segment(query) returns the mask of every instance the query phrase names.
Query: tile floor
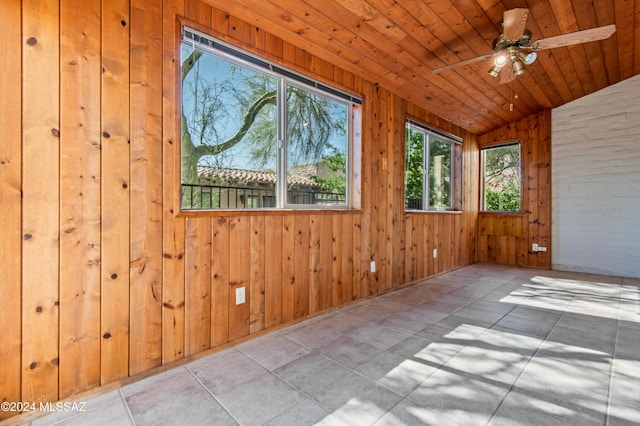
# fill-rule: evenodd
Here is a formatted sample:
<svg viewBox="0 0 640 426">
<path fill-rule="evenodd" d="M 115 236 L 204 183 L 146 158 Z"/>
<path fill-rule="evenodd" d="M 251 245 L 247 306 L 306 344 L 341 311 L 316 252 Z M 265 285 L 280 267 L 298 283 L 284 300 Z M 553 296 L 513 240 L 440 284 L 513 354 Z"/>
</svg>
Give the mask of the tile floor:
<svg viewBox="0 0 640 426">
<path fill-rule="evenodd" d="M 640 425 L 640 280 L 485 265 L 473 265 L 380 297 L 355 304 L 227 349 L 86 401 L 85 413 L 54 413 L 27 421 L 32 425 L 201 425 L 425 425 Z"/>
</svg>

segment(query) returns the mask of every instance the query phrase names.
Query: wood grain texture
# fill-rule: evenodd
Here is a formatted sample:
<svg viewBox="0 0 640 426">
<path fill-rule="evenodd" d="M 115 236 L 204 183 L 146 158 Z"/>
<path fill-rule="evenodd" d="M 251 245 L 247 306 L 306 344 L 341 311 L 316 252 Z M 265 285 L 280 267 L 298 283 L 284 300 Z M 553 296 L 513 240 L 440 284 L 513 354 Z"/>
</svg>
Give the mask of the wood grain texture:
<svg viewBox="0 0 640 426">
<path fill-rule="evenodd" d="M 538 252 L 531 252 L 532 243 L 537 243 L 539 236 L 538 199 L 539 170 L 537 166 L 538 154 L 538 122 L 537 117 L 529 117 L 527 125 L 522 127 L 526 129 L 521 133 L 526 142 L 522 149 L 522 161 L 525 165 L 527 172 L 523 174 L 523 194 L 522 205 L 525 209 L 528 224 L 525 237 L 527 240 L 528 255 L 527 264 L 536 265 Z"/>
<path fill-rule="evenodd" d="M 352 297 L 360 297 L 363 291 L 367 296 L 391 289 L 404 283 L 404 258 L 401 254 L 405 248 L 404 231 L 399 236 L 392 230 L 404 227 L 405 216 L 402 209 L 403 178 L 402 174 L 403 152 L 393 141 L 403 140 L 405 103 L 387 90 L 365 83 L 362 87 L 365 98 L 373 100 L 363 121 L 365 137 L 362 141 L 364 155 L 358 157 L 362 170 L 358 174 L 359 202 L 363 209 L 363 215 L 354 217 L 354 228 L 358 230 L 354 251 L 357 255 L 356 267 L 358 291 L 352 292 Z M 285 282 L 293 283 L 296 316 L 307 309 L 314 312 L 340 304 L 333 299 L 345 297 L 340 284 L 344 278 L 343 264 L 337 262 L 337 255 L 343 255 L 344 237 L 337 235 L 336 215 L 329 220 L 325 214 L 301 218 L 296 214 L 292 225 L 284 225 L 286 235 L 294 235 L 292 256 L 283 255 L 284 261 L 290 264 L 283 268 L 289 276 Z M 419 244 L 420 254 L 414 258 L 422 269 L 421 277 L 459 266 L 458 254 L 463 254 L 466 261 L 473 261 L 475 250 L 475 224 L 471 213 L 465 221 L 449 218 L 439 219 L 437 215 L 423 219 L 421 238 L 425 244 Z M 245 27 L 232 18 L 230 27 L 222 17 L 212 20 L 219 23 L 223 34 L 218 34 L 214 24 L 213 33 L 224 38 L 240 37 L 240 46 L 255 48 L 256 53 L 270 45 L 275 45 L 278 51 L 275 55 L 298 68 L 307 68 L 322 76 L 344 76 L 344 72 L 329 72 L 326 64 L 286 43 L 267 43 L 268 37 L 257 36 L 247 37 Z M 435 127 L 444 125 L 444 130 L 469 137 L 473 136 L 441 120 L 436 116 L 418 108 L 416 114 Z M 456 188 L 459 198 L 458 205 L 463 206 L 462 178 Z M 253 305 L 251 318 L 259 318 L 262 309 Z M 369 274 L 370 260 L 376 260 L 378 272 Z M 434 261 L 431 257 L 433 247 L 440 249 L 441 257 Z M 302 221 L 308 222 L 309 226 L 306 232 L 297 225 Z M 469 202 L 474 203 L 473 190 L 466 190 Z M 462 169 L 462 148 L 455 158 Z M 252 243 L 249 248 L 256 260 L 260 260 Z M 332 232 L 323 231 L 323 223 L 331 224 Z M 464 236 L 464 249 L 458 246 L 460 236 Z M 464 230 L 453 231 L 454 224 L 464 226 Z M 320 259 L 327 259 L 332 267 L 326 268 Z M 262 293 L 252 288 L 253 296 Z M 331 288 L 322 283 L 330 280 Z M 213 15 L 221 16 L 214 7 Z M 331 246 L 331 253 L 322 249 Z M 467 243 L 468 238 L 473 239 L 472 244 Z M 370 196 L 373 189 L 376 196 Z"/>
<path fill-rule="evenodd" d="M 205 1 L 249 23 L 259 30 L 252 34 L 257 38 L 263 30 L 291 42 L 308 52 L 315 58 L 337 66 L 354 75 L 393 89 L 401 97 L 435 112 L 448 121 L 478 134 L 485 133 L 546 109 L 555 107 L 637 74 L 639 29 L 637 22 L 638 1 L 620 0 L 605 2 L 524 1 L 517 4 L 506 2 L 468 0 L 416 2 L 411 0 L 326 1 L 321 4 L 307 0 L 288 1 L 286 5 L 249 0 L 223 4 L 214 0 Z M 616 23 L 617 33 L 607 40 L 545 50 L 519 79 L 519 97 L 512 112 L 508 107 L 510 100 L 510 85 L 500 85 L 498 80 L 485 78 L 490 65 L 490 58 L 435 75 L 430 70 L 492 53 L 492 42 L 502 31 L 503 13 L 513 9 L 513 21 L 518 23 L 510 37 L 521 35 L 524 26 L 532 31 L 534 40 Z M 524 7 L 529 10 L 528 17 L 523 11 Z"/>
<path fill-rule="evenodd" d="M 305 216 L 296 215 L 294 221 L 295 226 L 294 230 L 295 236 L 295 272 L 294 281 L 295 317 L 296 319 L 307 316 L 310 312 L 309 308 L 311 287 L 310 281 L 312 262 L 310 253 L 312 252 L 310 235 L 311 231 L 311 225 L 309 216 Z"/>
<path fill-rule="evenodd" d="M 248 248 L 250 252 L 249 268 L 250 278 L 249 284 L 250 298 L 249 308 L 250 312 L 250 324 L 249 333 L 255 333 L 264 329 L 265 325 L 265 218 L 261 216 L 252 216 L 250 220 L 250 244 Z"/>
<path fill-rule="evenodd" d="M 291 246 L 285 245 L 283 237 L 283 217 L 279 216 L 268 216 L 264 218 L 265 223 L 264 228 L 264 300 L 264 321 L 263 328 L 269 328 L 281 324 L 283 320 L 283 305 L 286 303 L 288 307 L 292 307 L 291 282 L 284 279 L 284 271 L 285 271 L 283 258 L 286 249 L 290 250 Z M 288 292 L 286 296 L 284 295 L 285 287 Z M 292 311 L 290 310 L 288 313 L 290 319 Z M 292 254 L 288 250 L 287 255 Z"/>
<path fill-rule="evenodd" d="M 538 252 L 537 266 L 541 268 L 551 268 L 552 239 L 551 212 L 552 207 L 551 202 L 551 115 L 549 110 L 544 113 L 538 114 L 538 137 L 539 143 L 538 156 L 536 164 L 538 171 L 538 191 L 537 195 L 538 201 L 538 245 L 548 248 L 546 252 Z"/>
<path fill-rule="evenodd" d="M 200 218 L 190 218 L 186 220 L 185 251 L 185 276 L 187 284 L 185 288 L 185 356 L 196 354 L 208 349 L 211 345 L 211 283 L 212 237 L 211 218 L 204 217 Z"/>
<path fill-rule="evenodd" d="M 362 248 L 359 260 L 360 270 L 358 298 L 365 298 L 369 296 L 371 281 L 373 277 L 370 273 L 370 263 L 373 259 L 373 248 L 372 244 L 373 238 L 371 230 L 372 222 L 372 200 L 374 196 L 372 188 L 372 179 L 377 173 L 377 169 L 374 169 L 373 156 L 374 149 L 373 145 L 373 129 L 374 123 L 377 118 L 375 114 L 376 107 L 373 101 L 378 96 L 374 92 L 375 86 L 364 83 L 362 87 L 364 101 L 362 121 L 362 157 L 361 161 L 362 167 L 361 185 L 362 191 L 361 204 L 362 214 L 360 218 L 360 244 Z"/>
<path fill-rule="evenodd" d="M 136 374 L 161 365 L 162 357 L 162 220 L 163 214 L 162 205 L 162 69 L 158 66 L 162 59 L 162 50 L 157 41 L 162 39 L 162 2 L 158 0 L 151 1 L 131 0 L 131 62 L 130 66 L 131 90 L 131 232 L 130 309 L 130 374 Z"/>
<path fill-rule="evenodd" d="M 283 217 L 282 230 L 282 275 L 281 273 L 282 287 L 281 291 L 282 298 L 280 302 L 281 312 L 281 322 L 286 323 L 293 321 L 295 317 L 296 307 L 295 288 L 296 290 L 296 246 L 295 217 L 292 215 L 287 215 Z M 277 310 L 273 309 L 273 317 L 277 317 Z"/>
<path fill-rule="evenodd" d="M 362 230 L 361 215 L 355 215 L 353 218 L 353 272 L 352 277 L 353 275 L 351 290 L 351 301 L 354 301 L 362 297 L 362 281 L 364 280 L 365 274 L 363 267 L 363 248 L 361 243 L 362 239 Z"/>
<path fill-rule="evenodd" d="M 323 263 L 321 256 L 321 249 L 323 242 L 322 216 L 318 215 L 314 215 L 310 217 L 309 226 L 309 280 L 308 303 L 308 310 L 309 314 L 313 314 L 322 310 L 328 283 L 325 279 L 325 272 L 326 268 L 330 268 L 331 263 L 327 264 Z"/>
<path fill-rule="evenodd" d="M 162 95 L 163 103 L 163 185 L 163 203 L 162 292 L 162 364 L 183 358 L 185 354 L 185 239 L 186 226 L 185 218 L 177 217 L 180 207 L 180 172 L 179 145 L 176 135 L 179 131 L 179 78 L 180 56 L 178 47 L 181 40 L 181 29 L 176 17 L 184 14 L 185 2 L 180 0 L 165 0 L 163 6 L 163 91 Z"/>
<path fill-rule="evenodd" d="M 3 272 L 3 278 L 0 282 L 0 293 L 4 302 L 0 306 L 0 322 L 3 326 L 3 337 L 0 341 L 0 401 L 21 402 L 21 270 L 22 258 L 21 254 L 22 182 L 22 147 L 21 124 L 22 98 L 21 75 L 22 64 L 17 61 L 6 61 L 0 69 L 0 92 L 4 98 L 0 106 L 0 127 L 4 134 L 0 144 L 0 232 L 2 239 L 0 246 L 0 268 Z M 21 21 L 21 5 L 17 2 L 1 2 L 0 7 L 0 54 L 5 58 L 17 58 L 21 56 L 22 36 L 19 26 L 8 23 Z M 18 413 L 0 411 L 0 421 Z"/>
<path fill-rule="evenodd" d="M 395 183 L 398 179 L 402 179 L 402 175 L 398 172 L 403 168 L 400 167 L 402 163 L 398 163 L 395 156 L 399 152 L 396 143 L 391 142 L 386 150 L 387 158 L 387 167 L 389 171 L 385 185 L 386 193 L 386 210 L 384 227 L 385 231 L 385 256 L 386 260 L 385 291 L 389 291 L 398 286 L 399 282 L 394 279 L 394 274 L 396 267 L 394 252 L 399 249 L 399 242 L 397 238 L 398 234 L 393 231 L 401 226 L 399 219 L 400 209 L 395 208 L 396 205 L 403 205 L 403 197 L 396 198 L 401 193 L 396 190 Z M 402 113 L 396 106 L 400 107 L 401 101 L 396 95 L 390 94 L 387 106 L 386 131 L 384 141 L 402 141 L 403 139 L 399 137 L 401 130 L 404 135 L 404 126 L 401 119 Z M 396 120 L 399 122 L 400 126 L 396 126 Z"/>
<path fill-rule="evenodd" d="M 182 1 L 185 11 L 183 12 L 184 16 L 201 24 L 205 26 L 210 27 L 212 22 L 212 7 L 199 1 Z"/>
<path fill-rule="evenodd" d="M 480 136 L 478 140 L 480 147 L 498 143 L 519 140 L 521 144 L 523 195 L 521 200 L 522 214 L 507 214 L 479 212 L 478 220 L 478 241 L 477 248 L 479 261 L 551 269 L 550 252 L 551 228 L 549 223 L 551 211 L 550 174 L 551 161 L 550 152 L 550 111 L 546 110 L 510 125 Z M 547 252 L 533 252 L 531 249 L 533 242 L 547 248 Z"/>
<path fill-rule="evenodd" d="M 100 95 L 101 91 L 100 12 L 100 1 L 86 1 L 79 8 L 76 2 L 63 0 L 60 4 L 60 198 L 60 325 L 59 387 L 61 399 L 100 384 L 100 365 L 93 360 L 100 358 L 101 218 L 101 168 Z"/>
<path fill-rule="evenodd" d="M 101 383 L 105 384 L 128 376 L 129 366 L 129 300 L 130 182 L 129 176 L 130 164 L 129 135 L 130 110 L 129 97 L 129 43 L 130 25 L 128 0 L 120 0 L 102 4 L 101 25 L 102 60 L 101 87 L 101 136 L 102 168 L 101 219 L 102 223 L 101 242 L 101 340 Z"/>
<path fill-rule="evenodd" d="M 59 234 L 60 116 L 59 81 L 60 77 L 59 12 L 59 3 L 55 1 L 26 0 L 22 2 L 22 47 L 22 91 L 23 95 L 22 112 L 22 180 L 22 366 L 22 384 L 21 401 L 54 401 L 58 399 L 59 349 Z"/>
<path fill-rule="evenodd" d="M 211 346 L 216 346 L 225 343 L 229 341 L 229 329 L 230 311 L 229 307 L 230 295 L 230 275 L 229 271 L 230 263 L 230 227 L 228 218 L 221 217 L 219 218 L 214 218 L 212 224 L 212 264 L 211 315 Z"/>
<path fill-rule="evenodd" d="M 3 99 L 0 120 L 9 144 L 0 144 L 0 181 L 3 205 L 0 224 L 6 242 L 0 251 L 0 261 L 10 281 L 0 281 L 0 291 L 16 304 L 0 306 L 0 318 L 9 324 L 0 346 L 1 398 L 49 401 L 155 369 L 160 366 L 345 305 L 475 261 L 478 199 L 477 137 L 398 95 L 398 87 L 374 82 L 317 55 L 318 45 L 307 51 L 303 36 L 284 40 L 256 24 L 265 18 L 256 15 L 249 21 L 202 2 L 121 0 L 108 3 L 26 0 L 18 8 L 3 4 L 1 10 L 23 22 L 0 30 L 3 51 L 24 59 L 0 71 Z M 188 22 L 218 38 L 364 98 L 363 105 L 354 108 L 353 211 L 180 212 L 179 44 L 181 23 Z M 403 206 L 404 125 L 407 115 L 464 139 L 460 160 L 463 178 L 458 189 L 462 213 L 406 213 Z M 375 26 L 398 17 L 392 13 L 381 13 L 376 1 Z M 318 23 L 333 20 L 326 16 L 301 27 L 319 35 Z M 236 306 L 236 288 L 245 288 L 246 302 Z M 352 32 L 339 42 L 364 43 Z M 14 247 L 20 255 L 8 255 L 4 247 Z M 359 23 L 363 9 L 348 18 Z M 376 261 L 377 272 L 370 273 L 370 261 Z M 271 4 L 264 8 L 281 11 L 282 7 Z M 439 257 L 433 260 L 432 249 L 438 247 Z"/>
<path fill-rule="evenodd" d="M 229 224 L 230 229 L 229 242 L 229 288 L 228 297 L 229 327 L 228 340 L 232 341 L 248 335 L 250 330 L 251 283 L 251 271 L 250 266 L 251 258 L 250 254 L 251 232 L 251 218 L 246 216 L 239 216 L 230 219 Z M 236 289 L 244 289 L 246 303 L 236 304 Z"/>
<path fill-rule="evenodd" d="M 506 40 L 515 41 L 519 40 L 522 36 L 525 28 L 529 13 L 528 9 L 524 8 L 517 8 L 506 10 L 503 16 L 503 34 Z"/>
</svg>

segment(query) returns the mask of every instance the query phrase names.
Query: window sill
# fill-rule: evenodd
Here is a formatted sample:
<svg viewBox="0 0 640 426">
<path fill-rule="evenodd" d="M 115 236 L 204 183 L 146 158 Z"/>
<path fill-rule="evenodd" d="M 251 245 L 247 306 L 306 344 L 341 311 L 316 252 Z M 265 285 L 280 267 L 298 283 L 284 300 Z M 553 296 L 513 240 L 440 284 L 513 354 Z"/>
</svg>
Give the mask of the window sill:
<svg viewBox="0 0 640 426">
<path fill-rule="evenodd" d="M 462 212 L 464 211 L 457 210 L 405 210 L 404 213 L 407 214 L 453 214 L 455 215 L 464 213 Z"/>
<path fill-rule="evenodd" d="M 247 216 L 276 216 L 299 215 L 317 215 L 356 214 L 361 214 L 363 210 L 357 209 L 351 209 L 346 208 L 342 209 L 266 209 L 244 210 L 192 210 L 180 211 L 175 217 L 224 217 Z"/>
<path fill-rule="evenodd" d="M 516 212 L 504 211 L 481 211 L 480 210 L 479 215 L 492 216 L 524 216 L 525 214 L 526 213 L 520 211 Z"/>
</svg>

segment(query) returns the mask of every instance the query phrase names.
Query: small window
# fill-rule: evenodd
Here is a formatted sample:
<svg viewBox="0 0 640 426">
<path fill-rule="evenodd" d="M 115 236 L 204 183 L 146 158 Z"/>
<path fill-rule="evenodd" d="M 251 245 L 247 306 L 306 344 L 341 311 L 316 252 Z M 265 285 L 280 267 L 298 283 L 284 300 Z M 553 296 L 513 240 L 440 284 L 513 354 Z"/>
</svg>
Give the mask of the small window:
<svg viewBox="0 0 640 426">
<path fill-rule="evenodd" d="M 497 146 L 484 147 L 481 151 L 483 176 L 483 211 L 511 212 L 519 212 L 521 209 L 522 178 L 521 180 L 521 148 L 519 142 L 514 142 Z"/>
<path fill-rule="evenodd" d="M 457 139 L 440 134 L 429 128 L 409 120 L 407 124 L 405 147 L 405 210 L 453 210 L 455 203 L 454 196 L 455 172 L 456 174 L 454 157 L 455 148 L 458 143 Z"/>
<path fill-rule="evenodd" d="M 351 96 L 222 43 L 197 32 L 184 28 L 181 49 L 182 72 L 181 205 L 183 210 L 209 209 L 320 208 L 348 208 L 352 206 L 352 123 L 353 109 L 362 101 Z"/>
</svg>

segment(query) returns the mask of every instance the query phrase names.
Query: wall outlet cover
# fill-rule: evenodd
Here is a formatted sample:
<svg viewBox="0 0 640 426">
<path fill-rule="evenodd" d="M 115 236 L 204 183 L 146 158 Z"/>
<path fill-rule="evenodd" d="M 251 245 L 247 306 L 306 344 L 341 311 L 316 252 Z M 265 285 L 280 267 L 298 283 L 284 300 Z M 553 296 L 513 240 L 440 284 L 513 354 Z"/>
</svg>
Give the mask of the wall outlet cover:
<svg viewBox="0 0 640 426">
<path fill-rule="evenodd" d="M 246 298 L 245 287 L 238 287 L 240 288 L 236 288 L 236 305 L 244 304 L 246 302 Z"/>
</svg>

